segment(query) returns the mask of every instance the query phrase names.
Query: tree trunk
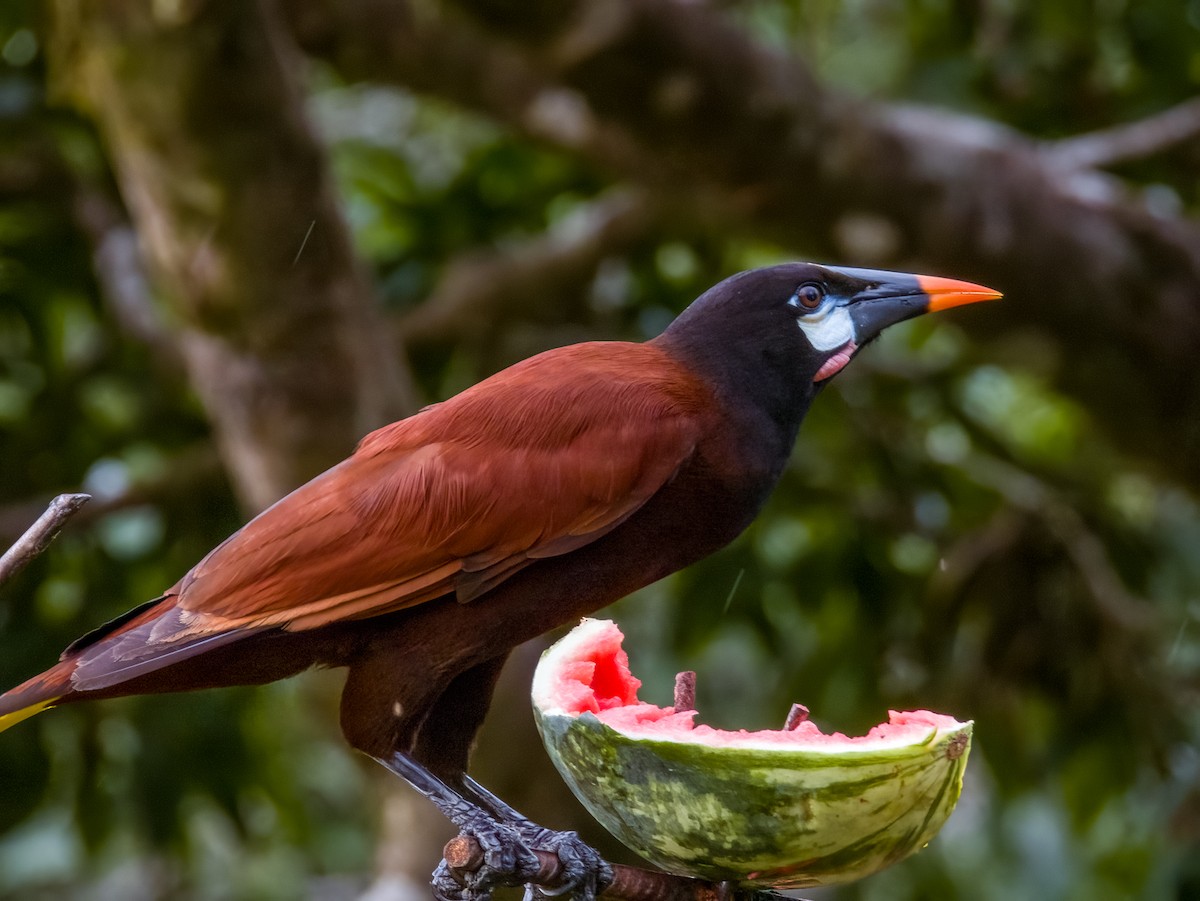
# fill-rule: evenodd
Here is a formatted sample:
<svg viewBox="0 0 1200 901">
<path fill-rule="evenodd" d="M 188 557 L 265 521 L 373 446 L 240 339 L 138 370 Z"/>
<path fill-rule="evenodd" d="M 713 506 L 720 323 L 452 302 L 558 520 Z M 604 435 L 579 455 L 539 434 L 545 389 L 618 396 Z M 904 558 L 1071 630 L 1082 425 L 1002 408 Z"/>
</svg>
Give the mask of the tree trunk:
<svg viewBox="0 0 1200 901">
<path fill-rule="evenodd" d="M 166 306 L 188 374 L 212 424 L 222 458 L 246 512 L 256 512 L 347 455 L 364 433 L 412 411 L 418 405 L 405 361 L 399 359 L 336 202 L 328 160 L 304 114 L 304 97 L 297 79 L 301 64 L 266 4 L 244 0 L 196 0 L 172 5 L 142 0 L 58 0 L 54 7 L 56 89 L 84 109 L 97 125 L 116 168 L 120 188 Z M 384 890 L 427 883 L 427 874 L 440 852 L 440 816 L 409 788 L 388 781 L 380 865 L 399 878 L 379 885 Z"/>
<path fill-rule="evenodd" d="M 347 228 L 336 203 L 325 154 L 306 119 L 295 59 L 265 4 L 235 0 L 200 0 L 178 4 L 123 0 L 81 3 L 61 0 L 55 6 L 56 89 L 86 110 L 96 123 L 114 161 L 121 190 L 166 303 L 177 322 L 188 375 L 213 424 L 219 448 L 245 508 L 257 511 L 346 455 L 362 434 L 411 410 L 416 405 L 407 373 L 385 335 L 369 284 L 353 255 Z"/>
</svg>

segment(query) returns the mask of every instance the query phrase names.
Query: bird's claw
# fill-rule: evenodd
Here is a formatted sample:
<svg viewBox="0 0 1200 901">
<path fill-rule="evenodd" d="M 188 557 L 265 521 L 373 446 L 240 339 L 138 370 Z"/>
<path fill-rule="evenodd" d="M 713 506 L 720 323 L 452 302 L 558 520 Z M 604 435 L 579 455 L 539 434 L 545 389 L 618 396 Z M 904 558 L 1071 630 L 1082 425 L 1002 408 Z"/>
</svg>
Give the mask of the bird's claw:
<svg viewBox="0 0 1200 901">
<path fill-rule="evenodd" d="M 483 859 L 478 868 L 468 871 L 453 869 L 443 859 L 433 874 L 432 885 L 434 896 L 441 901 L 489 901 L 496 886 L 515 886 L 526 884 L 539 873 L 540 863 L 537 856 L 525 842 L 519 830 L 480 811 L 460 825 L 460 831 L 475 838 L 483 852 Z"/>
<path fill-rule="evenodd" d="M 552 887 L 527 883 L 524 901 L 535 901 L 547 897 L 557 898 L 565 895 L 577 901 L 593 901 L 613 881 L 612 867 L 594 848 L 582 841 L 574 831 L 560 832 L 534 826 L 537 834 L 529 834 L 532 830 L 522 830 L 524 840 L 532 847 L 555 853 L 561 865 L 558 877 Z"/>
<path fill-rule="evenodd" d="M 454 874 L 447 862 L 443 859 L 438 865 L 433 873 L 431 881 L 432 894 L 436 901 L 464 901 L 464 886 Z"/>
</svg>

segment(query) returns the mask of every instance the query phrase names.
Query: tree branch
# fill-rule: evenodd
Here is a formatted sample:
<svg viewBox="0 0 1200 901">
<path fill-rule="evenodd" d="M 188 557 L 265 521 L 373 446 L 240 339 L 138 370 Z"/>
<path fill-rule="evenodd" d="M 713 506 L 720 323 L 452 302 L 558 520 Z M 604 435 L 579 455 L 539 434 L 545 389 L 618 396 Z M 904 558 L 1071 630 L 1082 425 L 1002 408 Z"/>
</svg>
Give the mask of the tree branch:
<svg viewBox="0 0 1200 901">
<path fill-rule="evenodd" d="M 367 279 L 354 256 L 324 154 L 305 118 L 298 64 L 267 3 L 230 0 L 164 6 L 146 0 L 81 5 L 63 0 L 54 6 L 54 67 L 56 88 L 92 114 L 113 158 L 121 193 L 133 219 L 149 265 L 181 326 L 178 345 L 191 381 L 204 404 L 238 494 L 248 509 L 259 509 L 346 455 L 363 433 L 414 408 L 413 388 L 389 341 Z"/>
<path fill-rule="evenodd" d="M 1087 595 L 1096 614 L 1118 633 L 1135 637 L 1150 634 L 1156 624 L 1155 609 L 1145 600 L 1132 595 L 1115 569 L 1101 541 L 1088 527 L 1080 513 L 1052 487 L 1033 475 L 992 456 L 977 454 L 965 461 L 961 468 L 975 481 L 992 489 L 1005 498 L 1011 509 L 1024 511 L 1026 515 L 1042 522 L 1064 550 L 1087 589 Z"/>
<path fill-rule="evenodd" d="M 444 99 L 506 123 L 556 146 L 571 148 L 596 161 L 614 163 L 613 171 L 639 166 L 640 149 L 630 144 L 620 129 L 602 129 L 562 86 L 535 69 L 519 52 L 458 16 L 448 16 L 438 7 L 423 4 L 418 11 L 406 0 L 281 0 L 280 9 L 298 43 L 308 53 L 331 60 L 346 78 L 399 84 Z"/>
<path fill-rule="evenodd" d="M 563 319 L 588 301 L 587 283 L 592 280 L 604 259 L 624 253 L 638 241 L 646 239 L 656 222 L 654 207 L 643 192 L 618 190 L 588 205 L 560 227 L 517 248 L 469 254 L 451 262 L 432 295 L 399 323 L 398 329 L 405 344 L 493 334 L 498 323 L 515 315 L 539 315 Z"/>
<path fill-rule="evenodd" d="M 45 551 L 69 518 L 91 499 L 89 494 L 62 494 L 53 499 L 45 511 L 0 558 L 0 585 L 4 584 L 25 568 L 32 560 Z"/>
<path fill-rule="evenodd" d="M 182 351 L 174 333 L 167 328 L 155 299 L 151 279 L 146 271 L 136 231 L 115 202 L 97 187 L 75 180 L 73 209 L 75 220 L 91 244 L 93 268 L 107 309 L 123 331 L 150 349 L 159 365 L 177 373 L 183 365 Z"/>
<path fill-rule="evenodd" d="M 219 490 L 225 485 L 224 472 L 217 454 L 209 444 L 203 443 L 186 449 L 170 458 L 169 463 L 155 476 L 132 480 L 118 492 L 99 494 L 73 516 L 76 526 L 87 526 L 108 513 L 141 505 L 156 505 L 173 501 L 188 502 L 199 492 Z M 0 507 L 0 542 L 15 539 L 33 515 L 46 505 L 45 498 L 38 497 L 8 503 Z"/>
<path fill-rule="evenodd" d="M 1140 120 L 1054 142 L 1045 147 L 1051 163 L 1067 170 L 1098 169 L 1158 155 L 1184 143 L 1200 138 L 1200 97 L 1196 97 L 1153 115 Z"/>
<path fill-rule="evenodd" d="M 1106 176 L 1067 179 L 1039 142 L 985 120 L 912 106 L 867 104 L 820 83 L 802 61 L 762 46 L 713 8 L 664 0 L 565 0 L 561 3 L 512 4 L 495 0 L 457 0 L 474 25 L 421 6 L 421 17 L 399 2 L 352 0 L 333 9 L 307 4 L 307 27 L 298 30 L 308 50 L 328 56 L 349 76 L 395 82 L 460 103 L 654 191 L 681 198 L 691 217 L 763 236 L 812 257 L 845 258 L 868 264 L 933 267 L 996 284 L 1008 299 L 985 317 L 960 317 L 964 327 L 988 338 L 1038 327 L 1051 331 L 1072 357 L 1092 364 L 1064 366 L 1058 374 L 1060 387 L 1082 399 L 1126 449 L 1155 459 L 1187 484 L 1200 485 L 1200 472 L 1188 462 L 1200 456 L 1200 381 L 1192 377 L 1200 335 L 1200 227 L 1191 221 L 1151 214 Z M 888 240 L 857 243 L 864 221 Z"/>
</svg>

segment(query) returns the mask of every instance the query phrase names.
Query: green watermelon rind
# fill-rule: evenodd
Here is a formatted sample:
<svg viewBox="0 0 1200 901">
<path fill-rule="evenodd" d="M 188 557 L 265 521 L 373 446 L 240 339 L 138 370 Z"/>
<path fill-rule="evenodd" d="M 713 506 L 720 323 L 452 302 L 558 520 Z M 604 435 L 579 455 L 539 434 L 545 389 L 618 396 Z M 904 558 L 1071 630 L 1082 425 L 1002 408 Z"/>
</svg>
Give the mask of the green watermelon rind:
<svg viewBox="0 0 1200 901">
<path fill-rule="evenodd" d="M 833 748 L 737 747 L 632 737 L 610 727 L 588 712 L 578 716 L 540 710 L 535 704 L 535 718 L 550 757 L 568 785 L 596 820 L 632 850 L 667 872 L 712 880 L 730 880 L 746 886 L 791 889 L 847 882 L 871 874 L 923 848 L 945 823 L 960 795 L 973 724 L 968 721 L 951 728 L 930 728 L 927 740 L 875 749 L 868 744 Z"/>
</svg>

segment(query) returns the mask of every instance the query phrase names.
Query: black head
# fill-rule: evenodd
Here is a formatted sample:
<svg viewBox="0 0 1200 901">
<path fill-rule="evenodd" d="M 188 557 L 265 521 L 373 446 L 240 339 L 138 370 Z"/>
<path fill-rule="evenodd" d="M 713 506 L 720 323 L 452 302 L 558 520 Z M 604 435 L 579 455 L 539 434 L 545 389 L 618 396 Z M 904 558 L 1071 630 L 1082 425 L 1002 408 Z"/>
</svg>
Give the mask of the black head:
<svg viewBox="0 0 1200 901">
<path fill-rule="evenodd" d="M 809 263 L 789 263 L 740 273 L 714 286 L 692 303 L 656 341 L 708 380 L 731 404 L 755 406 L 793 435 L 817 390 L 888 326 L 924 313 L 1001 296 L 999 292 L 967 282 L 887 271 L 823 266 Z"/>
</svg>

